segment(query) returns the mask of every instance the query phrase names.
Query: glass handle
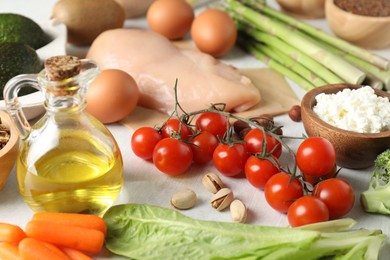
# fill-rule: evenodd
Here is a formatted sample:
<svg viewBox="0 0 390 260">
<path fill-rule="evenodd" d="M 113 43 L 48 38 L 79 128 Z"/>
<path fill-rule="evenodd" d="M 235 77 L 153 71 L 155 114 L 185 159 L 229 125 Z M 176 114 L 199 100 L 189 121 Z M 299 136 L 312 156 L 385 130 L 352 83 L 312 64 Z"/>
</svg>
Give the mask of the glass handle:
<svg viewBox="0 0 390 260">
<path fill-rule="evenodd" d="M 14 121 L 20 133 L 20 137 L 23 139 L 28 136 L 31 127 L 23 112 L 22 107 L 18 99 L 18 93 L 21 88 L 29 86 L 37 89 L 38 90 L 42 90 L 38 84 L 37 78 L 37 74 L 24 74 L 15 77 L 8 81 L 4 88 L 4 99 L 8 113 L 10 114 Z"/>
</svg>

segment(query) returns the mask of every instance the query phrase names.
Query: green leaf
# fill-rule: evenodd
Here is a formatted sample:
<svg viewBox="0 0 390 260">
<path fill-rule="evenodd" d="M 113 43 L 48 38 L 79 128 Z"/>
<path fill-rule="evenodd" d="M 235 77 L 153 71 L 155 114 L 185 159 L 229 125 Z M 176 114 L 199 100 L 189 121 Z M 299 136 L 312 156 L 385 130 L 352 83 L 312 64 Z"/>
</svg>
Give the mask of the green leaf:
<svg viewBox="0 0 390 260">
<path fill-rule="evenodd" d="M 329 221 L 298 228 L 264 226 L 225 222 L 195 220 L 185 216 L 175 210 L 155 206 L 140 204 L 125 204 L 111 207 L 103 217 L 107 224 L 108 230 L 106 240 L 106 247 L 113 253 L 135 259 L 247 259 L 266 259 L 273 260 L 278 259 L 299 260 L 303 259 L 307 260 L 334 257 L 338 259 L 377 259 L 380 251 L 388 238 L 378 230 L 359 229 L 355 230 L 348 229 L 356 223 L 353 219 L 344 219 Z"/>
<path fill-rule="evenodd" d="M 174 210 L 148 205 L 127 204 L 115 206 L 109 209 L 104 216 L 109 231 L 106 240 L 106 247 L 114 253 L 136 259 L 200 259 L 249 258 L 253 256 L 259 257 L 267 255 L 281 247 L 293 249 L 297 247 L 301 249 L 309 246 L 313 241 L 319 237 L 320 233 L 315 231 L 304 231 L 296 229 L 277 227 L 258 226 L 254 225 L 234 223 L 196 220 L 187 217 Z"/>
</svg>

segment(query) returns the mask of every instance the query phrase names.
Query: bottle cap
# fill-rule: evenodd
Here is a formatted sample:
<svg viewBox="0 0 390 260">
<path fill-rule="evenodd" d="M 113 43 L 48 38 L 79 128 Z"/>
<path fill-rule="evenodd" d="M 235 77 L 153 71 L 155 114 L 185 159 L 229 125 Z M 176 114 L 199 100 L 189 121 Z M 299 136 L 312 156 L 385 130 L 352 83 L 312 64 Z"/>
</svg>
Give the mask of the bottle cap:
<svg viewBox="0 0 390 260">
<path fill-rule="evenodd" d="M 62 55 L 60 56 L 54 56 L 50 58 L 47 59 L 44 64 L 46 72 L 46 76 L 48 80 L 53 81 L 60 81 L 69 78 L 73 77 L 79 74 L 80 72 L 81 63 L 78 57 L 72 56 Z"/>
</svg>

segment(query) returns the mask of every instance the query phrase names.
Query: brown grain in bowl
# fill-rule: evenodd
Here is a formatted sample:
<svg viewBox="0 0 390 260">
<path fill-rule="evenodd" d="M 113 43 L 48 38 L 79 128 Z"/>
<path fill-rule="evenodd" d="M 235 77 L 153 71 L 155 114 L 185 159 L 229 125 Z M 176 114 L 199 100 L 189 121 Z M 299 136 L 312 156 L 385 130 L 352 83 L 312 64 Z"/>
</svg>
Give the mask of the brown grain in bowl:
<svg viewBox="0 0 390 260">
<path fill-rule="evenodd" d="M 357 14 L 347 11 L 336 5 L 336 0 L 327 0 L 325 6 L 325 14 L 327 22 L 332 32 L 338 37 L 364 48 L 373 49 L 382 49 L 390 46 L 390 35 L 389 31 L 390 21 L 390 16 L 380 16 L 373 12 L 370 16 L 359 14 Z"/>
<path fill-rule="evenodd" d="M 8 126 L 2 122 L 2 120 L 0 117 L 0 150 L 7 144 L 10 138 L 10 130 L 9 126 Z"/>
<path fill-rule="evenodd" d="M 19 148 L 19 135 L 18 131 L 11 118 L 5 111 L 0 111 L 0 118 L 3 126 L 9 129 L 9 138 L 5 145 L 0 149 L 0 192 L 6 183 L 8 177 L 12 171 L 18 154 Z"/>
<path fill-rule="evenodd" d="M 390 1 L 388 0 L 334 0 L 335 5 L 336 5 L 340 8 L 348 12 L 359 15 L 377 17 L 383 17 L 390 16 Z"/>
</svg>

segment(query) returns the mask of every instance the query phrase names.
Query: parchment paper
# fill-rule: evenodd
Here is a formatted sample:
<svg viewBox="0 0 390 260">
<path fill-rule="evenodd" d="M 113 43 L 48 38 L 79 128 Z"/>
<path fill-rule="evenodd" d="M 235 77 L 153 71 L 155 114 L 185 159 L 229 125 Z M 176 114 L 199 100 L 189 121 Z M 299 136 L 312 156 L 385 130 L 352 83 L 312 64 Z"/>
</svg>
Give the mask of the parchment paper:
<svg viewBox="0 0 390 260">
<path fill-rule="evenodd" d="M 256 106 L 249 110 L 236 114 L 242 117 L 254 117 L 266 113 L 274 115 L 278 115 L 286 113 L 292 106 L 300 103 L 297 97 L 283 76 L 273 70 L 266 68 L 254 68 L 252 69 L 238 69 L 241 73 L 251 79 L 255 86 L 259 89 L 261 96 L 261 101 Z M 122 124 L 133 130 L 143 126 L 154 126 L 161 125 L 169 116 L 157 111 L 141 107 L 137 107 L 131 114 L 121 121 Z"/>
</svg>

